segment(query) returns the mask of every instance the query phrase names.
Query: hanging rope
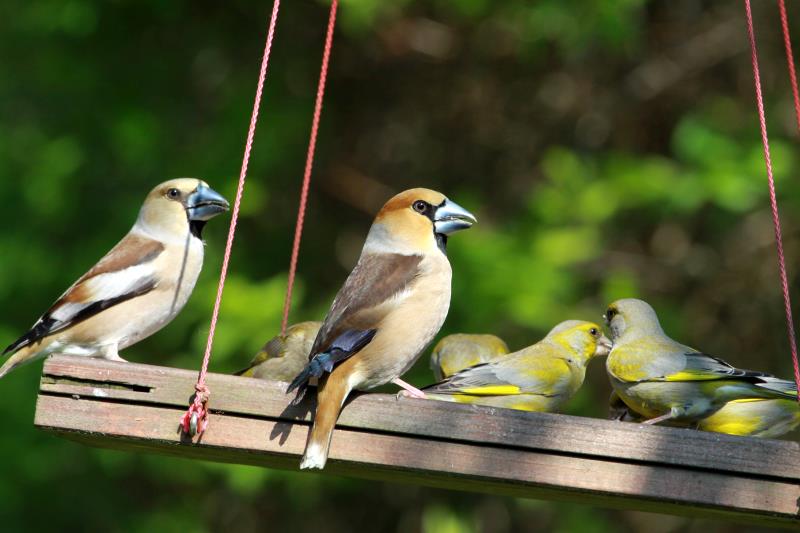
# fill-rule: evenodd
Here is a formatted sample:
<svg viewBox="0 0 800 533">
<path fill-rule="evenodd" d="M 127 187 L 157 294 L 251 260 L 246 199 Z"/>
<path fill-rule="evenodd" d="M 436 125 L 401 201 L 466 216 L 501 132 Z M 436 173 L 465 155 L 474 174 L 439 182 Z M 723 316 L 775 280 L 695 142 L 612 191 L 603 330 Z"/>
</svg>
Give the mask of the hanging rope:
<svg viewBox="0 0 800 533">
<path fill-rule="evenodd" d="M 786 271 L 781 228 L 776 196 L 772 164 L 770 154 L 760 77 L 757 52 L 750 0 L 745 0 L 745 7 L 748 33 L 750 44 L 757 106 L 768 181 L 770 202 L 775 233 L 780 278 L 783 294 L 789 341 L 792 357 L 796 385 L 800 388 L 800 365 L 798 365 L 798 358 L 788 281 Z M 784 22 L 784 34 L 790 66 L 790 75 L 792 79 L 796 110 L 798 106 L 796 82 L 791 54 L 791 46 L 788 37 L 788 29 L 783 1 L 778 0 L 781 7 L 781 15 Z M 798 111 L 798 123 L 800 128 L 800 111 Z M 800 390 L 797 395 L 800 402 Z"/>
<path fill-rule="evenodd" d="M 281 334 L 285 336 L 288 321 L 301 239 L 304 221 L 316 143 L 327 77 L 327 73 L 334 31 L 338 0 L 333 0 L 331 5 L 321 67 L 308 149 L 297 217 L 285 299 L 281 327 Z"/>
<path fill-rule="evenodd" d="M 792 90 L 794 103 L 795 115 L 799 132 L 800 130 L 800 95 L 798 92 L 798 86 L 789 30 L 787 13 L 784 0 L 779 0 L 778 3 L 780 12 L 784 42 L 787 59 L 788 68 Z"/>
<path fill-rule="evenodd" d="M 200 435 L 206 430 L 208 422 L 208 413 L 207 406 L 210 395 L 210 391 L 206 384 L 206 377 L 211 354 L 217 321 L 231 253 L 246 176 L 255 133 L 258 116 L 277 20 L 281 0 L 274 0 L 257 86 L 238 184 L 218 285 L 203 361 L 195 388 L 196 392 L 192 403 L 181 419 L 181 426 L 184 432 L 191 436 Z"/>
</svg>

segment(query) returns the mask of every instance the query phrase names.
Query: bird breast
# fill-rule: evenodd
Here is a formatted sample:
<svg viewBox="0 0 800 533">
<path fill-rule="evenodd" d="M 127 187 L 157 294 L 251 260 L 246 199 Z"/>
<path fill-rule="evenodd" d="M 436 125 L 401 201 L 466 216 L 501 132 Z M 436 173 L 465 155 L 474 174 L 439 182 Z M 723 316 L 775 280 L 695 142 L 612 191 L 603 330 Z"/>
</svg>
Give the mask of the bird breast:
<svg viewBox="0 0 800 533">
<path fill-rule="evenodd" d="M 383 319 L 378 327 L 378 332 L 368 346 L 354 356 L 356 360 L 353 376 L 350 381 L 355 389 L 370 389 L 387 383 L 403 374 L 412 366 L 426 346 L 431 342 L 440 329 L 446 317 L 450 305 L 452 272 L 448 260 L 441 254 L 426 255 L 420 264 L 421 273 L 407 289 L 394 297 L 399 299 L 397 307 Z"/>
<path fill-rule="evenodd" d="M 124 304 L 118 306 L 120 315 L 128 313 L 137 315 L 138 320 L 128 320 L 119 330 L 121 350 L 151 335 L 169 323 L 184 307 L 194 288 L 202 267 L 204 252 L 202 240 L 192 236 L 183 244 L 168 244 L 166 250 L 156 261 L 155 268 L 160 275 L 155 289 L 146 295 L 130 300 L 130 309 Z"/>
</svg>

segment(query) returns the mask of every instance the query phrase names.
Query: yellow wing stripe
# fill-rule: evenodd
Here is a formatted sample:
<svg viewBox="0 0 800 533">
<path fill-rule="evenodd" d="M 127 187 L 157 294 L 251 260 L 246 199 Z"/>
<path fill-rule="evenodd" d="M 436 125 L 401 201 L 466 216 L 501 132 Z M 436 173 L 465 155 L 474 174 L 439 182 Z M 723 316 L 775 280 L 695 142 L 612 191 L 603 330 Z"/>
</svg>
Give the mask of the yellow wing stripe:
<svg viewBox="0 0 800 533">
<path fill-rule="evenodd" d="M 487 386 L 462 389 L 460 392 L 464 394 L 477 395 L 514 395 L 520 393 L 520 388 L 513 385 L 489 385 Z"/>
<path fill-rule="evenodd" d="M 725 379 L 727 377 L 735 380 L 735 376 L 724 376 L 719 374 L 695 372 L 691 371 L 681 371 L 664 377 L 664 381 L 705 381 Z"/>
</svg>

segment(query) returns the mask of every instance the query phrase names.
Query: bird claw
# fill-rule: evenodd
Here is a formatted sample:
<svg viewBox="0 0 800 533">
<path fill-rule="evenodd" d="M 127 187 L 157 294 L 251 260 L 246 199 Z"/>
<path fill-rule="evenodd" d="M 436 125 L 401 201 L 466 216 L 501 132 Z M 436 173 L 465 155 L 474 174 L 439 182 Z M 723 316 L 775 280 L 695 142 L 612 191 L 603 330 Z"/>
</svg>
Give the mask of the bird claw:
<svg viewBox="0 0 800 533">
<path fill-rule="evenodd" d="M 410 398 L 423 399 L 427 399 L 427 396 L 421 391 L 421 395 L 418 395 L 407 390 L 400 390 L 396 395 L 396 399 L 399 400 L 402 398 Z"/>
</svg>

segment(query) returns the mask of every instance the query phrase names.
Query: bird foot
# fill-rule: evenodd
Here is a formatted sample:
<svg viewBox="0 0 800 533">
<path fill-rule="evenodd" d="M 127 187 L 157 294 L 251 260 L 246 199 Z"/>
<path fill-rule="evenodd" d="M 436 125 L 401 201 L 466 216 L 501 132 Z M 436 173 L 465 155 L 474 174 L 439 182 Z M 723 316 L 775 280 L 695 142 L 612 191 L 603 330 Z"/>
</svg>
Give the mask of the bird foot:
<svg viewBox="0 0 800 533">
<path fill-rule="evenodd" d="M 396 378 L 391 382 L 405 389 L 400 391 L 397 396 L 398 400 L 401 397 L 407 397 L 421 399 L 426 399 L 427 397 L 423 391 L 413 386 L 398 378 Z"/>
<path fill-rule="evenodd" d="M 653 425 L 669 420 L 673 418 L 673 413 L 668 413 L 663 415 L 640 422 L 646 425 Z"/>
</svg>

